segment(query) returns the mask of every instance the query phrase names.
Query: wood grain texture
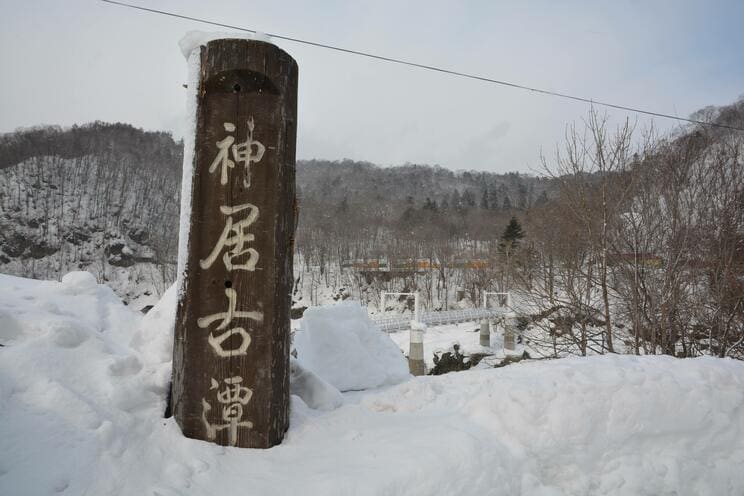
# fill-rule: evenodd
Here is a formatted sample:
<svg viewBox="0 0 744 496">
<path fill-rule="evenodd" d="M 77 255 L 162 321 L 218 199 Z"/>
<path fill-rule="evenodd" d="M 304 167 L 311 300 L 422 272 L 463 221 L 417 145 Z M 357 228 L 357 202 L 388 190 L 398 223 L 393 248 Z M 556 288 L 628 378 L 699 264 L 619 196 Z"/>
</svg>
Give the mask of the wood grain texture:
<svg viewBox="0 0 744 496">
<path fill-rule="evenodd" d="M 235 40 L 214 40 L 201 49 L 201 67 L 198 103 L 188 260 L 184 292 L 178 303 L 175 335 L 172 402 L 174 415 L 185 436 L 241 447 L 267 448 L 280 443 L 289 424 L 289 362 L 293 240 L 295 221 L 295 159 L 298 68 L 293 58 L 275 46 L 261 41 Z M 231 148 L 250 139 L 256 142 L 243 147 L 242 152 L 262 156 L 250 165 L 250 181 L 247 182 L 246 162 L 239 160 L 241 151 Z M 234 165 L 225 169 L 226 181 L 222 184 L 222 167 L 214 163 L 223 150 Z M 226 315 L 231 294 L 235 297 L 234 310 L 251 316 Z M 254 270 L 239 268 L 256 261 Z M 225 138 L 233 136 L 235 141 L 227 148 Z M 250 336 L 250 344 L 245 348 L 245 335 Z M 230 428 L 230 419 L 239 426 Z"/>
</svg>

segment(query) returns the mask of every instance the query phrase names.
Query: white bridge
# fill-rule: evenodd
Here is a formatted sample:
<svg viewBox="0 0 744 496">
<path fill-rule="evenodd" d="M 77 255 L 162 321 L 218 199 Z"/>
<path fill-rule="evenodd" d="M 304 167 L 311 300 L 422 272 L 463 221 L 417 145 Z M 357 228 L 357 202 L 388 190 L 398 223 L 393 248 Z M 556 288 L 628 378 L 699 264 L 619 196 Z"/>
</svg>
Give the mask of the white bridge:
<svg viewBox="0 0 744 496">
<path fill-rule="evenodd" d="M 393 332 L 410 329 L 412 320 L 422 323 L 430 327 L 440 326 L 489 319 L 498 319 L 511 310 L 511 295 L 507 292 L 483 292 L 482 308 L 463 309 L 459 310 L 420 312 L 418 292 L 381 292 L 381 308 L 385 309 L 386 295 L 407 296 L 413 296 L 415 301 L 413 318 L 408 318 L 402 315 L 391 317 L 380 316 L 372 319 L 379 329 L 384 332 Z M 488 308 L 488 296 L 496 296 L 498 305 L 494 308 Z"/>
<path fill-rule="evenodd" d="M 487 309 L 481 308 L 457 310 L 424 312 L 421 317 L 421 321 L 425 324 L 430 327 L 477 321 L 485 319 L 500 318 L 509 311 L 507 307 L 493 309 Z M 408 318 L 400 316 L 388 317 L 372 318 L 373 321 L 381 331 L 388 333 L 410 329 L 412 318 Z"/>
</svg>

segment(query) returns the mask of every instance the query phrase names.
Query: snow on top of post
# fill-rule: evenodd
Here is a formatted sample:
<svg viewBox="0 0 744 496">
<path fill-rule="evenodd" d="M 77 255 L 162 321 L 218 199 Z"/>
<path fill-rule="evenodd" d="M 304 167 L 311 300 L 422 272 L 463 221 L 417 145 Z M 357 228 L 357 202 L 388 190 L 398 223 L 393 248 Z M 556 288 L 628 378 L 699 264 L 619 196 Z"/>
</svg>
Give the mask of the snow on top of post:
<svg viewBox="0 0 744 496">
<path fill-rule="evenodd" d="M 417 320 L 413 320 L 410 322 L 410 326 L 412 330 L 426 331 L 428 327 L 425 323 L 416 321 Z"/>
<path fill-rule="evenodd" d="M 186 33 L 184 37 L 179 42 L 179 46 L 184 57 L 188 60 L 191 53 L 196 49 L 207 44 L 208 42 L 219 39 L 232 39 L 255 40 L 273 44 L 271 37 L 265 33 L 259 32 L 254 33 L 244 32 L 206 32 L 195 30 Z"/>
</svg>

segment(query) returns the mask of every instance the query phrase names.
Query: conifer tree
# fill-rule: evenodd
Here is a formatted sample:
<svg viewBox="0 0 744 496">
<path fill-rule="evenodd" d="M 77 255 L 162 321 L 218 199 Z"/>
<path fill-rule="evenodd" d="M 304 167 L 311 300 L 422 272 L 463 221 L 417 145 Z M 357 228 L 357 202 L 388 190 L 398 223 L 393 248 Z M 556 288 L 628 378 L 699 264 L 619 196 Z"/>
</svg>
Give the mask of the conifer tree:
<svg viewBox="0 0 744 496">
<path fill-rule="evenodd" d="M 488 190 L 484 188 L 482 195 L 480 204 L 480 208 L 484 210 L 488 210 L 489 208 L 488 194 Z"/>
<path fill-rule="evenodd" d="M 502 209 L 503 208 L 505 210 L 511 210 L 512 206 L 511 200 L 509 196 L 507 195 L 504 197 Z"/>
<path fill-rule="evenodd" d="M 498 210 L 500 206 L 500 204 L 498 198 L 498 194 L 495 188 L 492 187 L 489 192 L 489 201 L 488 199 L 489 205 L 491 210 Z"/>
<path fill-rule="evenodd" d="M 520 240 L 525 236 L 521 226 L 516 217 L 513 216 L 501 236 L 499 247 L 502 252 L 513 252 L 518 247 Z"/>
</svg>

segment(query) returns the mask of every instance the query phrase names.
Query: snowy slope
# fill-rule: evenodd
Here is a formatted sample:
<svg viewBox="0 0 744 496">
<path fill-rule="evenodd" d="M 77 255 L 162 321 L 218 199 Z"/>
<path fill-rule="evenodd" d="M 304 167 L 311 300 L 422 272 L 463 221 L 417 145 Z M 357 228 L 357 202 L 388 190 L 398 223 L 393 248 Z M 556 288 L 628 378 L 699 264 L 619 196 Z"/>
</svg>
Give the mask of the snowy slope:
<svg viewBox="0 0 744 496">
<path fill-rule="evenodd" d="M 150 169 L 127 160 L 98 156 L 66 158 L 42 155 L 0 170 L 0 272 L 42 279 L 58 279 L 71 270 L 87 270 L 113 288 L 117 294 L 138 309 L 155 302 L 173 280 L 176 241 L 171 225 L 178 214 L 177 187 L 178 181 L 167 167 L 153 175 Z"/>
<path fill-rule="evenodd" d="M 410 379 L 394 387 L 344 394 L 344 405 L 332 411 L 312 410 L 296 396 L 292 398 L 291 426 L 283 445 L 266 451 L 226 448 L 183 438 L 173 420 L 162 418 L 168 375 L 173 292 L 144 319 L 121 304 L 107 287 L 96 285 L 89 276 L 77 272 L 58 284 L 0 276 L 0 382 L 0 495 L 187 495 L 239 494 L 258 495 L 432 495 L 693 494 L 740 495 L 744 489 L 744 363 L 731 360 L 609 356 L 520 363 L 503 368 Z"/>
</svg>

